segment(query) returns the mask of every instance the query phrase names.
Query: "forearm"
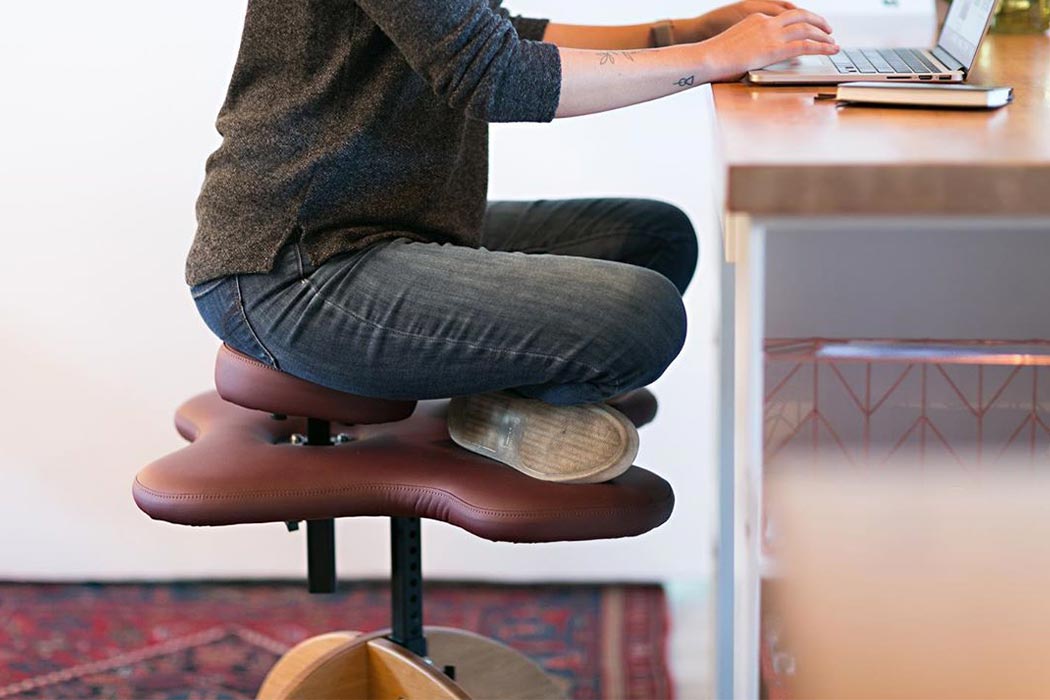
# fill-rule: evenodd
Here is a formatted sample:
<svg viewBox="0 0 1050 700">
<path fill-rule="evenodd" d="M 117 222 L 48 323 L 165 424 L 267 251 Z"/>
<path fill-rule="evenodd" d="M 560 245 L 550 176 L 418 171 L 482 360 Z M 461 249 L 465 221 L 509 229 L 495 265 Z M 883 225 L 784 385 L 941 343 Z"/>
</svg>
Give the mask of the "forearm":
<svg viewBox="0 0 1050 700">
<path fill-rule="evenodd" d="M 749 70 L 804 55 L 832 55 L 840 50 L 830 35 L 830 25 L 818 15 L 794 8 L 776 16 L 755 13 L 715 36 L 700 42 L 653 49 L 595 51 L 571 48 L 558 48 L 561 70 L 561 89 L 555 116 L 568 117 L 607 111 L 667 96 L 708 82 L 739 79 Z"/>
<path fill-rule="evenodd" d="M 653 47 L 652 32 L 653 24 L 648 23 L 644 24 L 611 26 L 595 26 L 552 23 L 547 26 L 543 40 L 563 48 L 569 48 L 599 50 L 633 50 Z M 708 38 L 707 34 L 698 19 L 681 19 L 672 21 L 675 43 L 692 43 Z"/>
<path fill-rule="evenodd" d="M 648 101 L 680 92 L 710 81 L 717 76 L 717 68 L 705 64 L 705 52 L 700 45 L 683 45 L 656 49 L 601 51 L 561 48 L 562 72 L 561 96 L 556 117 L 568 117 L 602 112 Z"/>
</svg>

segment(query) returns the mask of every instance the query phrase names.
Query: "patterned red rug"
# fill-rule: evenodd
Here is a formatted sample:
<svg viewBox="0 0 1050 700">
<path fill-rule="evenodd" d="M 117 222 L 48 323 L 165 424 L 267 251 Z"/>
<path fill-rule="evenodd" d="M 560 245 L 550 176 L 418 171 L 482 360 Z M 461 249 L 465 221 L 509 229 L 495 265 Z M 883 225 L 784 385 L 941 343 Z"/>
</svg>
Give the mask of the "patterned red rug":
<svg viewBox="0 0 1050 700">
<path fill-rule="evenodd" d="M 285 650 L 308 636 L 340 629 L 373 630 L 388 627 L 388 594 L 384 583 L 343 584 L 339 593 L 325 596 L 311 595 L 298 583 L 85 584 L 0 584 L 0 698 L 107 698 L 165 700 L 228 700 L 253 697 L 268 669 Z M 497 639 L 527 654 L 569 685 L 573 698 L 610 700 L 633 698 L 651 700 L 671 697 L 666 645 L 668 623 L 665 595 L 658 586 L 508 586 L 440 583 L 426 586 L 426 623 L 468 629 Z"/>
</svg>

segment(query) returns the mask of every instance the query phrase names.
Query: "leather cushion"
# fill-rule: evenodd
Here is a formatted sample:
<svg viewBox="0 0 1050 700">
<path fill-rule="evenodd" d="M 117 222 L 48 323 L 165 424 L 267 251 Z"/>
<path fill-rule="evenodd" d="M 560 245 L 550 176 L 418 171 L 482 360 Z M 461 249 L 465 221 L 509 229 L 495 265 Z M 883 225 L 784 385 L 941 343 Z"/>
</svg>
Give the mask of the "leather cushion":
<svg viewBox="0 0 1050 700">
<path fill-rule="evenodd" d="M 274 420 L 268 415 L 229 404 L 212 391 L 190 400 L 177 411 L 176 427 L 192 444 L 145 467 L 136 478 L 132 491 L 139 507 L 153 518 L 186 525 L 220 525 L 361 516 L 415 516 L 445 521 L 489 540 L 520 542 L 603 539 L 639 535 L 667 521 L 675 500 L 669 483 L 647 470 L 635 466 L 613 481 L 602 484 L 568 485 L 538 481 L 498 463 L 463 450 L 449 440 L 444 419 L 447 401 L 422 402 L 410 419 L 388 424 L 339 428 L 353 437 L 353 441 L 331 447 L 294 446 L 286 441 L 293 432 L 306 432 L 304 419 Z"/>
<path fill-rule="evenodd" d="M 363 397 L 331 389 L 277 370 L 224 344 L 219 349 L 215 369 L 215 384 L 219 394 L 226 400 L 240 406 L 282 415 L 307 417 L 349 424 L 366 424 L 390 422 L 407 418 L 415 408 L 415 402 Z"/>
<path fill-rule="evenodd" d="M 608 400 L 608 404 L 622 413 L 637 427 L 641 427 L 653 421 L 658 413 L 658 403 L 656 397 L 648 389 L 642 388 L 631 391 Z"/>
</svg>

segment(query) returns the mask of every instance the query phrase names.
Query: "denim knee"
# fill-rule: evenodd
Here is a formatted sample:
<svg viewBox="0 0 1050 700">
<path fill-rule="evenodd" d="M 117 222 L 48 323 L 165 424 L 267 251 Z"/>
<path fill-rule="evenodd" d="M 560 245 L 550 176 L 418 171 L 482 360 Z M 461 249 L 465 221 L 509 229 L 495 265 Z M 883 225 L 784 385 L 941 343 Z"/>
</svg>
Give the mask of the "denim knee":
<svg viewBox="0 0 1050 700">
<path fill-rule="evenodd" d="M 671 262 L 666 274 L 680 294 L 685 294 L 696 270 L 696 263 L 700 255 L 700 247 L 693 224 L 688 215 L 673 205 L 657 201 L 656 219 L 659 223 L 658 231 L 665 237 L 667 247 L 675 253 L 670 258 Z"/>
<path fill-rule="evenodd" d="M 664 275 L 642 268 L 633 268 L 635 291 L 645 303 L 645 311 L 640 314 L 629 313 L 626 307 L 624 313 L 611 320 L 610 330 L 621 351 L 614 356 L 611 369 L 616 376 L 620 392 L 648 385 L 660 377 L 682 350 L 687 332 L 687 318 L 685 308 L 679 291 Z"/>
<path fill-rule="evenodd" d="M 643 219 L 646 223 L 646 235 L 659 238 L 666 253 L 662 258 L 660 271 L 672 282 L 680 294 L 684 294 L 692 279 L 698 262 L 699 254 L 698 238 L 694 226 L 686 213 L 675 205 L 657 200 L 645 200 L 642 207 Z"/>
</svg>

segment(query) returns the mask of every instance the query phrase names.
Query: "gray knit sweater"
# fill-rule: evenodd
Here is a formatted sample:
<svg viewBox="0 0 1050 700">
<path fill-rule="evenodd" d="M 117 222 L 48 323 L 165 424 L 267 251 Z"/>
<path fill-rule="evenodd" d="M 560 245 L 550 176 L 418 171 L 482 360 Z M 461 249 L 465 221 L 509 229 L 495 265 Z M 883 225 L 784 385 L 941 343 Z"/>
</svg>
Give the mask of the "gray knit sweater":
<svg viewBox="0 0 1050 700">
<path fill-rule="evenodd" d="M 313 263 L 393 236 L 477 246 L 487 191 L 487 122 L 552 121 L 561 93 L 561 64 L 556 46 L 540 42 L 547 21 L 510 17 L 497 0 L 250 0 L 239 53 L 229 91 L 216 123 L 224 142 L 207 161 L 205 181 L 197 203 L 198 230 L 187 260 L 186 277 L 190 285 L 235 273 L 271 271 L 279 248 L 291 240 L 300 240 Z"/>
</svg>

